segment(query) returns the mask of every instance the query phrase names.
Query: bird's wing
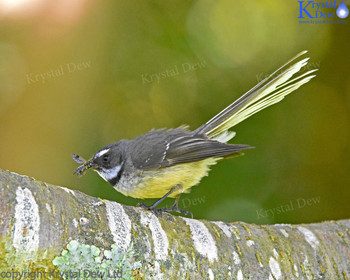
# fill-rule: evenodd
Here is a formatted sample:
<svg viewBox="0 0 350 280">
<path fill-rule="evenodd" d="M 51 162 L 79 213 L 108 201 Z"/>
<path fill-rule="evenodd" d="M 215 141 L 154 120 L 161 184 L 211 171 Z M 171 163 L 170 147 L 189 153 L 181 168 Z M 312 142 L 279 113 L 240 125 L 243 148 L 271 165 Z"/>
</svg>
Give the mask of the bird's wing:
<svg viewBox="0 0 350 280">
<path fill-rule="evenodd" d="M 213 157 L 227 157 L 241 154 L 240 151 L 253 147 L 246 145 L 237 145 L 222 143 L 218 141 L 209 139 L 203 135 L 195 135 L 190 131 L 179 128 L 178 129 L 166 130 L 160 130 L 152 131 L 142 136 L 142 141 L 135 141 L 133 146 L 129 146 L 133 149 L 132 155 L 134 155 L 132 160 L 135 167 L 142 170 L 150 170 L 186 163 L 198 161 Z"/>
<path fill-rule="evenodd" d="M 213 140 L 191 136 L 179 137 L 181 138 L 176 139 L 170 143 L 169 148 L 166 154 L 165 158 L 168 162 L 168 166 L 185 163 L 194 162 L 214 157 L 226 157 L 236 155 L 240 155 L 242 150 L 254 148 L 248 145 L 238 144 L 228 144 Z"/>
</svg>

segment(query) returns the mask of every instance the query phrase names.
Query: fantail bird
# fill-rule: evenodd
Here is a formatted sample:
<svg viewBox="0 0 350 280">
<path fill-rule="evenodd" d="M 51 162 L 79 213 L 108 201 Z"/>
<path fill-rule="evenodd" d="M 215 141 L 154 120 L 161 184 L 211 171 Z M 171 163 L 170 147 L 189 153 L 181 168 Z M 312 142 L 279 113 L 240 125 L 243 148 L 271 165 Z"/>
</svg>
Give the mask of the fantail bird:
<svg viewBox="0 0 350 280">
<path fill-rule="evenodd" d="M 141 203 L 137 205 L 150 210 L 154 210 L 156 206 L 167 197 L 175 197 L 175 204 L 170 208 L 157 209 L 163 211 L 174 211 L 186 214 L 193 214 L 178 208 L 178 203 L 181 193 L 188 192 L 191 187 L 199 183 L 202 178 L 208 174 L 211 165 L 222 159 L 235 157 L 244 154 L 240 151 L 252 148 L 251 146 L 239 144 L 227 144 L 228 141 L 234 137 L 235 132 L 228 132 L 229 129 L 252 115 L 265 108 L 280 101 L 287 95 L 312 79 L 316 75 L 310 75 L 318 69 L 311 70 L 302 74 L 298 73 L 308 62 L 309 58 L 299 59 L 308 51 L 303 51 L 289 61 L 203 125 L 192 131 L 185 126 L 174 129 L 164 129 L 152 130 L 145 134 L 130 140 L 122 140 L 104 147 L 97 151 L 92 158 L 87 161 L 72 153 L 73 160 L 82 165 L 75 170 L 74 174 L 82 176 L 89 167 L 94 170 L 118 191 L 127 196 L 138 198 L 161 198 L 150 207 Z"/>
</svg>

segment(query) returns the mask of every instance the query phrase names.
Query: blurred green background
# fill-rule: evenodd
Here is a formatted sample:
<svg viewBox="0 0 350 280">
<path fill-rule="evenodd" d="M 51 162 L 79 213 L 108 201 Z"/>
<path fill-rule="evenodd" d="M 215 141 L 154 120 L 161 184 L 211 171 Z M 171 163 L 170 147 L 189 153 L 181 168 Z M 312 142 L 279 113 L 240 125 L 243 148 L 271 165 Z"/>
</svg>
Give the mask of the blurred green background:
<svg viewBox="0 0 350 280">
<path fill-rule="evenodd" d="M 237 134 L 232 143 L 250 144 L 257 149 L 246 151 L 246 156 L 218 163 L 206 178 L 180 201 L 180 207 L 192 211 L 196 218 L 230 221 L 237 220 L 258 223 L 299 223 L 348 218 L 350 213 L 350 170 L 349 166 L 350 100 L 350 57 L 349 16 L 346 24 L 299 24 L 298 1 L 223 0 L 169 1 L 12 0 L 0 0 L 0 168 L 27 175 L 43 181 L 81 191 L 87 194 L 132 205 L 140 201 L 119 194 L 92 170 L 80 179 L 71 174 L 78 165 L 70 158 L 72 152 L 88 159 L 98 148 L 123 138 L 129 139 L 144 133 L 153 128 L 172 127 L 187 124 L 194 129 L 209 119 L 282 64 L 302 50 L 307 49 L 311 57 L 310 68 L 320 68 L 316 78 L 278 104 L 252 117 L 234 128 Z"/>
</svg>

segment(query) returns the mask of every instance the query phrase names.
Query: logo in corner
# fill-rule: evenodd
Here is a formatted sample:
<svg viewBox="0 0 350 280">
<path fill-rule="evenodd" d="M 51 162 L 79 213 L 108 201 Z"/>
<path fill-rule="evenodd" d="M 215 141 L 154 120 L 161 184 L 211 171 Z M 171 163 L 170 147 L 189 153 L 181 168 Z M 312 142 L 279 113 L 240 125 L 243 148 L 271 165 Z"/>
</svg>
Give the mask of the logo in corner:
<svg viewBox="0 0 350 280">
<path fill-rule="evenodd" d="M 344 2 L 341 2 L 341 3 L 337 9 L 336 13 L 339 18 L 343 19 L 347 17 L 348 17 L 349 13 L 349 9 L 347 7 Z"/>
<path fill-rule="evenodd" d="M 303 20 L 299 21 L 299 23 L 346 23 L 346 21 L 337 20 L 336 16 L 341 19 L 347 18 L 349 14 L 349 10 L 343 0 L 337 8 L 336 0 L 331 2 L 325 1 L 327 2 L 318 2 L 311 0 L 307 1 L 297 1 L 299 4 L 299 14 L 298 19 L 316 19 L 311 21 Z"/>
</svg>

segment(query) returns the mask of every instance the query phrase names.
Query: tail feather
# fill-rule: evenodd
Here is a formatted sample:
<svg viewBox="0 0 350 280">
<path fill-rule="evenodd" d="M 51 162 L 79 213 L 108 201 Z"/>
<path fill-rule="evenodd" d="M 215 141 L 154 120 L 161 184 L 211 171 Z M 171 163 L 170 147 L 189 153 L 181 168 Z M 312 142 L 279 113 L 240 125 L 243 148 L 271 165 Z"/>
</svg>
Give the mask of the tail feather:
<svg viewBox="0 0 350 280">
<path fill-rule="evenodd" d="M 206 123 L 195 130 L 195 133 L 201 134 L 205 134 L 211 138 L 218 138 L 227 130 L 254 114 L 265 108 L 282 100 L 287 95 L 312 79 L 316 75 L 310 75 L 318 69 L 311 70 L 303 74 L 291 79 L 294 74 L 298 73 L 308 62 L 309 58 L 305 58 L 295 63 L 293 62 L 308 51 L 303 51 L 289 61 L 242 96 Z"/>
</svg>

